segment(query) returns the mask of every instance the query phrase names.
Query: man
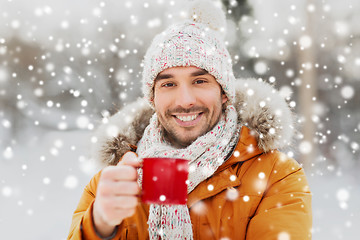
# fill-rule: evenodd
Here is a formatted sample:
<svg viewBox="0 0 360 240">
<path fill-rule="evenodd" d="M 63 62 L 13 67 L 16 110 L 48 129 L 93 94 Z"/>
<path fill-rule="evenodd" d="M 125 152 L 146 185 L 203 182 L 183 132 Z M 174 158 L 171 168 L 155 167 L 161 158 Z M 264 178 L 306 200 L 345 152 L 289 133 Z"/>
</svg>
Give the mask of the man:
<svg viewBox="0 0 360 240">
<path fill-rule="evenodd" d="M 74 215 L 68 239 L 261 239 L 311 239 L 311 196 L 304 172 L 297 162 L 276 150 L 289 144 L 292 133 L 291 113 L 284 100 L 269 85 L 253 80 L 235 80 L 232 70 L 231 59 L 222 39 L 225 17 L 220 10 L 205 1 L 194 3 L 190 13 L 191 20 L 170 27 L 154 39 L 145 56 L 143 76 L 143 92 L 146 100 L 139 99 L 110 118 L 105 125 L 99 128 L 97 147 L 98 158 L 109 165 L 93 177 L 86 187 Z M 186 205 L 150 205 L 139 202 L 138 196 L 141 192 L 138 182 L 141 171 L 141 157 L 176 157 L 189 159 L 188 201 Z M 107 132 L 115 129 L 116 134 L 112 138 Z"/>
</svg>

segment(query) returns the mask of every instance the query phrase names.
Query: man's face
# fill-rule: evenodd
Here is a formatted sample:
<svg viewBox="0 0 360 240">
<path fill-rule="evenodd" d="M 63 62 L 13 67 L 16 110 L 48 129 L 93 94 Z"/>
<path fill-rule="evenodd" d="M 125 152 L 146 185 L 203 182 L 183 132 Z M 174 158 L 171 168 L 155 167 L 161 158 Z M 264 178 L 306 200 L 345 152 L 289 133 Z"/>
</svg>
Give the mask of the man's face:
<svg viewBox="0 0 360 240">
<path fill-rule="evenodd" d="M 160 123 L 165 131 L 164 133 L 167 140 L 176 147 L 184 148 L 189 145 L 200 136 L 208 132 L 219 120 L 222 113 L 222 106 L 227 100 L 226 95 L 222 93 L 222 90 L 215 78 L 204 70 L 196 67 L 174 67 L 165 70 L 158 74 L 155 80 L 154 91 L 154 106 Z"/>
</svg>

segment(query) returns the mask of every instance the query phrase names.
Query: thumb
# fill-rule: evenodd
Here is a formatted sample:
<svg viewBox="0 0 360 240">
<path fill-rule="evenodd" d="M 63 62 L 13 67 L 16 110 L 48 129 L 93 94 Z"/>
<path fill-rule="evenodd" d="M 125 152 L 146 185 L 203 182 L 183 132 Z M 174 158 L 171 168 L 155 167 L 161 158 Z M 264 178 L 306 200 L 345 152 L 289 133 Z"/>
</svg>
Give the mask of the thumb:
<svg viewBox="0 0 360 240">
<path fill-rule="evenodd" d="M 139 159 L 137 154 L 135 152 L 129 151 L 128 152 L 124 154 L 121 160 L 119 161 L 117 165 L 129 165 L 135 167 L 141 167 L 142 164 L 141 163 Z"/>
</svg>

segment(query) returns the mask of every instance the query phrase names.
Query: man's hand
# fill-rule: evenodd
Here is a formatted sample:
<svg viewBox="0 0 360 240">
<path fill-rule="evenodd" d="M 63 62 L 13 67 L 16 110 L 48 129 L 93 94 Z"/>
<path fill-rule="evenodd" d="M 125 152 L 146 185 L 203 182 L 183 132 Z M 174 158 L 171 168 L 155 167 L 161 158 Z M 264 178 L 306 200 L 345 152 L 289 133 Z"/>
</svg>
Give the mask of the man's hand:
<svg viewBox="0 0 360 240">
<path fill-rule="evenodd" d="M 126 218 L 132 216 L 135 212 L 138 201 L 137 195 L 139 194 L 140 190 L 137 180 L 137 172 L 136 168 L 142 164 L 137 159 L 137 155 L 132 152 L 127 152 L 117 166 L 110 166 L 103 169 L 98 183 L 96 196 L 93 208 L 93 213 L 94 223 L 96 230 L 103 238 L 111 235 L 117 225 L 118 225 Z"/>
</svg>

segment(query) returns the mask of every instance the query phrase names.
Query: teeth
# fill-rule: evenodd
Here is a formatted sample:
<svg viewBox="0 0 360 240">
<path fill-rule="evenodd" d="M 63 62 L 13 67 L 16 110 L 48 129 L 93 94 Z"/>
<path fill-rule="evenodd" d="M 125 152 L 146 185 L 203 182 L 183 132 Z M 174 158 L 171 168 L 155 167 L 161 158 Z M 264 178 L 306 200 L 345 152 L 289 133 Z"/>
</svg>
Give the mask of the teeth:
<svg viewBox="0 0 360 240">
<path fill-rule="evenodd" d="M 197 118 L 197 115 L 192 115 L 188 116 L 176 116 L 177 118 L 184 122 L 191 121 L 192 121 Z"/>
</svg>

